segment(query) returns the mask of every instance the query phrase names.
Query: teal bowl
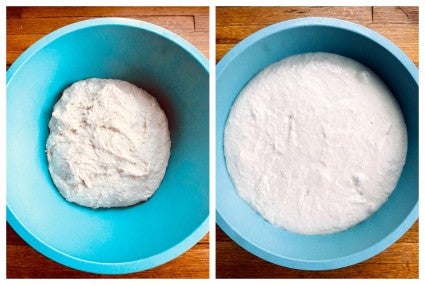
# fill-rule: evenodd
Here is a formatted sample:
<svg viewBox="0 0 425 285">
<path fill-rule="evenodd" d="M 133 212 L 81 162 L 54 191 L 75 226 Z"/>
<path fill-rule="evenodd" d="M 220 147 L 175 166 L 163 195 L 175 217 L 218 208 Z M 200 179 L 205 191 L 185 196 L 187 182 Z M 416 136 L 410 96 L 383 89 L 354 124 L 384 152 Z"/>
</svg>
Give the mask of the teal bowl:
<svg viewBox="0 0 425 285">
<path fill-rule="evenodd" d="M 231 238 L 248 251 L 270 262 L 287 267 L 306 270 L 326 270 L 344 267 L 363 261 L 381 252 L 402 236 L 412 225 L 418 217 L 418 69 L 400 49 L 384 37 L 362 26 L 341 20 L 325 18 L 303 18 L 275 24 L 253 34 L 238 44 L 218 63 L 217 69 L 216 136 L 216 187 L 217 223 Z M 408 150 L 406 162 L 396 188 L 384 205 L 365 221 L 345 231 L 328 235 L 315 235 L 311 236 L 292 233 L 268 223 L 237 195 L 226 167 L 223 146 L 223 138 L 226 121 L 233 103 L 240 91 L 252 77 L 265 67 L 285 57 L 306 52 L 329 52 L 349 57 L 362 63 L 378 74 L 391 90 L 400 104 L 408 130 Z"/>
<path fill-rule="evenodd" d="M 129 273 L 148 269 L 164 263 L 185 252 L 208 232 L 209 200 L 209 81 L 208 61 L 198 50 L 176 35 L 158 26 L 135 20 L 119 18 L 103 18 L 79 22 L 60 29 L 44 37 L 20 56 L 7 72 L 7 220 L 17 233 L 36 250 L 57 262 L 73 268 L 94 273 L 115 274 Z M 165 176 L 157 192 L 147 201 L 131 207 L 110 209 L 90 209 L 65 201 L 56 189 L 49 174 L 45 148 L 52 108 L 64 89 L 76 81 L 93 77 L 121 79 L 132 83 L 146 90 L 156 98 L 167 115 L 171 137 L 171 155 Z"/>
</svg>

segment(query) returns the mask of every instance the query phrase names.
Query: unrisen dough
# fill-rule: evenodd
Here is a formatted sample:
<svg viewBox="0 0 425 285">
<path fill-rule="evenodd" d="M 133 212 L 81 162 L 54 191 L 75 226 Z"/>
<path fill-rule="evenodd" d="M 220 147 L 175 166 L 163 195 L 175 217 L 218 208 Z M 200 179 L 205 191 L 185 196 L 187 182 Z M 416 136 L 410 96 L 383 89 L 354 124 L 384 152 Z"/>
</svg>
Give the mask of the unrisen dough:
<svg viewBox="0 0 425 285">
<path fill-rule="evenodd" d="M 94 208 L 103 207 L 122 207 L 132 205 L 148 199 L 157 190 L 164 176 L 170 153 L 170 138 L 166 116 L 155 99 L 145 91 L 127 82 L 118 80 L 94 78 L 77 82 L 65 90 L 62 96 L 55 106 L 49 123 L 50 133 L 47 142 L 46 150 L 49 163 L 49 170 L 54 183 L 66 200 L 85 206 Z"/>
<path fill-rule="evenodd" d="M 305 234 L 321 234 L 338 232 L 353 226 L 367 218 L 385 202 L 395 187 L 404 165 L 407 148 L 407 132 L 401 111 L 395 99 L 385 85 L 373 72 L 357 62 L 337 55 L 321 53 L 310 53 L 287 58 L 266 68 L 253 78 L 240 93 L 232 108 L 226 125 L 224 142 L 227 167 L 238 194 L 269 222 L 293 232 Z"/>
</svg>

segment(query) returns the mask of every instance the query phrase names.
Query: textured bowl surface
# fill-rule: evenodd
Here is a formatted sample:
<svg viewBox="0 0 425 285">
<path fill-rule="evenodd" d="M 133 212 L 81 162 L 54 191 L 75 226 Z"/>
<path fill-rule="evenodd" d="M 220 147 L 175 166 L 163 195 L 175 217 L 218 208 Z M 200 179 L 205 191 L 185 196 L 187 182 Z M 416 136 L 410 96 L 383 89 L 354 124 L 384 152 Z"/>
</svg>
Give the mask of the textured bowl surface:
<svg viewBox="0 0 425 285">
<path fill-rule="evenodd" d="M 119 274 L 145 270 L 169 261 L 187 250 L 203 237 L 208 229 L 209 203 L 209 82 L 208 61 L 199 51 L 178 36 L 158 26 L 135 20 L 119 18 L 104 18 L 79 22 L 60 29 L 48 35 L 36 43 L 20 56 L 7 72 L 7 220 L 23 239 L 41 253 L 58 262 L 76 269 L 98 273 Z M 168 118 L 172 143 L 169 164 L 160 188 L 148 201 L 131 207 L 95 210 L 67 202 L 58 192 L 50 178 L 45 150 L 49 122 L 53 106 L 65 88 L 76 81 L 93 77 L 121 79 L 128 81 L 144 89 L 157 98 Z"/>
<path fill-rule="evenodd" d="M 266 260 L 287 267 L 309 270 L 323 270 L 339 268 L 357 263 L 376 255 L 392 244 L 406 232 L 418 217 L 418 69 L 400 49 L 384 37 L 362 26 L 341 20 L 325 18 L 303 18 L 283 22 L 270 26 L 253 34 L 234 47 L 217 65 L 217 105 L 216 126 L 217 142 L 216 165 L 216 189 L 217 223 L 236 242 L 250 252 Z M 381 77 L 394 94 L 400 104 L 408 130 L 408 150 L 406 163 L 397 186 L 387 202 L 374 214 L 365 221 L 352 228 L 342 232 L 329 235 L 306 236 L 289 232 L 268 223 L 237 195 L 226 168 L 223 146 L 223 137 L 226 121 L 231 107 L 239 92 L 254 75 L 270 64 L 289 56 L 302 53 L 319 51 L 333 53 L 349 57 L 362 63 L 370 68 Z"/>
</svg>

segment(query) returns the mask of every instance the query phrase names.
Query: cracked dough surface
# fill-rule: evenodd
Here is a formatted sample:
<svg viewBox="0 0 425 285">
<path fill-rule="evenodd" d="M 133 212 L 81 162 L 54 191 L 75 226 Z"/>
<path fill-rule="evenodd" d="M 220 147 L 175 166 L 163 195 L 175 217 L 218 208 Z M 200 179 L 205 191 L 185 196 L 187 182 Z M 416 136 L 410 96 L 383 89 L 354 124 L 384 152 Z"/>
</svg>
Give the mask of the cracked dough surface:
<svg viewBox="0 0 425 285">
<path fill-rule="evenodd" d="M 49 123 L 50 134 L 47 140 L 46 149 L 51 176 L 59 191 L 66 200 L 85 206 L 94 208 L 105 207 L 123 207 L 132 205 L 145 200 L 152 196 L 159 186 L 165 173 L 170 153 L 170 138 L 167 119 L 155 98 L 143 90 L 130 83 L 119 80 L 94 78 L 76 82 L 64 91 L 62 96 L 54 107 L 51 119 Z"/>
<path fill-rule="evenodd" d="M 359 63 L 348 58 L 326 53 L 308 53 L 287 58 L 266 68 L 254 77 L 240 93 L 231 109 L 225 130 L 224 146 L 227 167 L 238 194 L 263 217 L 271 223 L 293 232 L 304 234 L 327 234 L 344 230 L 363 221 L 378 209 L 393 191 L 400 176 L 405 160 L 407 149 L 407 131 L 401 111 L 393 96 L 381 80 L 370 70 Z"/>
</svg>

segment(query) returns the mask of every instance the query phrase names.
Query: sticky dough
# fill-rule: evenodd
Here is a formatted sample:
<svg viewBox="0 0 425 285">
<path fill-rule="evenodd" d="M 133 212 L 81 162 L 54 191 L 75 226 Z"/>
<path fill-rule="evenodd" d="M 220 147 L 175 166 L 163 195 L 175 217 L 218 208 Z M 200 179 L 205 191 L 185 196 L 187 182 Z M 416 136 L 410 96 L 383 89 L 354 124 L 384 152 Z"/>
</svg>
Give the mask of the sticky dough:
<svg viewBox="0 0 425 285">
<path fill-rule="evenodd" d="M 76 82 L 64 91 L 62 96 L 54 107 L 49 126 L 50 132 L 47 142 L 46 149 L 51 176 L 55 185 L 66 200 L 85 206 L 94 208 L 103 207 L 120 207 L 129 206 L 145 200 L 152 196 L 159 186 L 165 173 L 170 153 L 170 138 L 167 119 L 156 99 L 143 90 L 127 82 L 118 80 L 95 78 Z"/>
<path fill-rule="evenodd" d="M 232 108 L 226 125 L 224 146 L 227 167 L 238 194 L 256 211 L 269 222 L 290 231 L 303 234 L 326 234 L 342 231 L 363 221 L 380 208 L 392 192 L 400 176 L 405 160 L 407 148 L 407 133 L 401 110 L 391 92 L 373 72 L 359 63 L 348 58 L 326 53 L 308 53 L 287 58 L 266 68 L 254 77 L 240 93 Z"/>
</svg>

